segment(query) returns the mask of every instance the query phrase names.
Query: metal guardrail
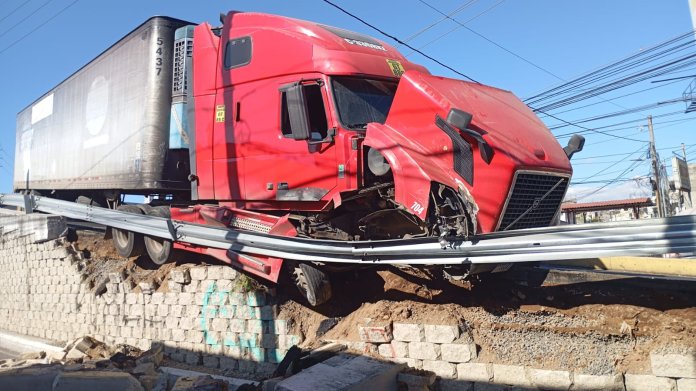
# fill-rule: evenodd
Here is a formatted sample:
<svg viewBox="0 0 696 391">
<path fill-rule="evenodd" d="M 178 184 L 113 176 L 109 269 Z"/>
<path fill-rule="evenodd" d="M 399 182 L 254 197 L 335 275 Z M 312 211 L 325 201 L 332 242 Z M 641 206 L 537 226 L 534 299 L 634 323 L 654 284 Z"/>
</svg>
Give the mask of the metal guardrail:
<svg viewBox="0 0 696 391">
<path fill-rule="evenodd" d="M 506 263 L 584 259 L 593 257 L 626 255 L 645 256 L 668 253 L 696 252 L 696 216 L 683 216 L 660 219 L 549 227 L 500 232 L 480 235 L 469 241 L 456 238 L 441 242 L 434 238 L 369 241 L 338 241 L 283 237 L 194 224 L 152 216 L 140 215 L 43 197 L 7 194 L 0 196 L 0 205 L 14 206 L 96 223 L 158 237 L 214 248 L 229 249 L 239 253 L 261 255 L 303 261 L 353 263 L 370 263 L 428 265 L 452 265 L 474 263 Z"/>
</svg>

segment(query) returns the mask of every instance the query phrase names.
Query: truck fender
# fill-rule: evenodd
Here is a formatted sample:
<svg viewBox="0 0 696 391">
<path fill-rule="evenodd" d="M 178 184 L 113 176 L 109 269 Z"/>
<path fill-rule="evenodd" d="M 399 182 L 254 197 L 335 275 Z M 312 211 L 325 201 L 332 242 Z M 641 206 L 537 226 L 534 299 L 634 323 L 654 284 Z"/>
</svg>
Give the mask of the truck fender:
<svg viewBox="0 0 696 391">
<path fill-rule="evenodd" d="M 423 221 L 426 217 L 430 201 L 431 178 L 422 168 L 406 149 L 379 131 L 370 132 L 368 131 L 363 143 L 363 146 L 378 150 L 382 154 L 389 164 L 393 173 L 395 192 L 395 201 Z"/>
</svg>

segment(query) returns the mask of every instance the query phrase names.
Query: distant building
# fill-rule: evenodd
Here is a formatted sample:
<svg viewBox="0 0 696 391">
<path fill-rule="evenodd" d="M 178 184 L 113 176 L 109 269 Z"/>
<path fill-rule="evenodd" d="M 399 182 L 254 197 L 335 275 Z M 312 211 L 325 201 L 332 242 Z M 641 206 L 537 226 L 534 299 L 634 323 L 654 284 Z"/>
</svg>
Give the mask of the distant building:
<svg viewBox="0 0 696 391">
<path fill-rule="evenodd" d="M 651 198 L 645 198 L 639 198 L 582 203 L 570 202 L 564 202 L 561 207 L 561 221 L 570 224 L 577 224 L 597 222 L 622 221 L 657 217 L 657 211 Z"/>
</svg>

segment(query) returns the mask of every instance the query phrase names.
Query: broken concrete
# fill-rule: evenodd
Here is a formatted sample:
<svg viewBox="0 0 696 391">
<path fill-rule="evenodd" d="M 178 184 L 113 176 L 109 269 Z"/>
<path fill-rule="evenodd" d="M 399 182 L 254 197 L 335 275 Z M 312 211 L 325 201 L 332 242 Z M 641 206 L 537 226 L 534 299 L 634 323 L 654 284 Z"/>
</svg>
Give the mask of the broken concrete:
<svg viewBox="0 0 696 391">
<path fill-rule="evenodd" d="M 340 390 L 365 390 L 369 389 L 380 390 L 397 390 L 397 374 L 403 369 L 405 365 L 388 363 L 362 356 L 339 355 L 315 365 L 295 375 L 278 382 L 274 390 L 279 391 Z"/>
<path fill-rule="evenodd" d="M 55 379 L 53 387 L 53 391 L 92 391 L 96 390 L 103 391 L 144 391 L 143 387 L 134 377 L 127 373 L 116 371 L 82 371 L 80 372 L 61 372 Z"/>
</svg>

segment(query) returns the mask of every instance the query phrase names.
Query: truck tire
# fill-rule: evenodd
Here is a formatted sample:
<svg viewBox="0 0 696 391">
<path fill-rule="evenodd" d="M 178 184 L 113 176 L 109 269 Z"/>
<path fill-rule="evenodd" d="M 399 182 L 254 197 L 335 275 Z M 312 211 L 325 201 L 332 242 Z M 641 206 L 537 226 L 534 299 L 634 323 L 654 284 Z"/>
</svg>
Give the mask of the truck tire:
<svg viewBox="0 0 696 391">
<path fill-rule="evenodd" d="M 317 306 L 326 302 L 330 299 L 332 294 L 331 287 L 328 277 L 324 272 L 312 266 L 302 263 L 294 269 L 293 275 L 295 283 L 300 291 L 308 301 L 311 306 Z"/>
<path fill-rule="evenodd" d="M 144 241 L 145 247 L 148 254 L 153 263 L 157 265 L 162 265 L 173 260 L 173 254 L 174 250 L 172 241 L 162 238 L 149 236 L 145 236 Z M 170 218 L 170 214 L 169 207 L 165 206 L 151 207 L 147 213 L 148 215 L 166 218 Z"/>
<path fill-rule="evenodd" d="M 120 256 L 127 258 L 142 255 L 145 249 L 143 241 L 143 237 L 141 234 L 116 228 L 112 228 L 112 240 L 115 248 Z M 136 205 L 122 205 L 116 208 L 119 211 L 137 214 L 142 214 L 142 211 Z"/>
</svg>

